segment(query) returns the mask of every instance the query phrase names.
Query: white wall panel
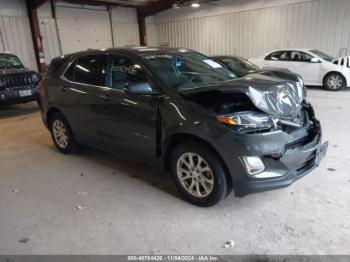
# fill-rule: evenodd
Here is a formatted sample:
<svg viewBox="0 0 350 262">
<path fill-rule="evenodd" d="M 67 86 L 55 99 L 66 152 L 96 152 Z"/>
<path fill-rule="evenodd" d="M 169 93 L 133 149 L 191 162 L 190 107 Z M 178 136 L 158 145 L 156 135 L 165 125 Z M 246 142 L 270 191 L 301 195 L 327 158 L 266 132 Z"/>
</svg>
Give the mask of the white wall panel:
<svg viewBox="0 0 350 262">
<path fill-rule="evenodd" d="M 27 10 L 25 0 L 0 0 L 0 16 L 16 16 L 27 17 Z"/>
<path fill-rule="evenodd" d="M 137 17 L 136 8 L 129 8 L 117 7 L 112 9 L 113 32 L 114 36 L 114 43 L 116 47 L 129 46 L 136 46 L 140 45 L 140 41 L 138 24 Z"/>
<path fill-rule="evenodd" d="M 147 23 L 146 26 L 147 44 L 149 46 L 156 46 L 157 44 L 157 28 L 155 23 Z"/>
<path fill-rule="evenodd" d="M 59 41 L 56 28 L 55 21 L 53 18 L 40 18 L 39 20 L 40 26 L 40 30 L 42 38 L 42 42 L 45 56 L 45 60 L 46 64 L 50 63 L 52 59 L 60 55 L 60 50 Z"/>
<path fill-rule="evenodd" d="M 59 37 L 61 44 L 63 54 L 85 50 L 90 48 L 97 49 L 112 47 L 112 40 L 109 16 L 108 11 L 73 8 L 69 7 L 57 7 L 57 21 Z"/>
<path fill-rule="evenodd" d="M 138 23 L 132 22 L 113 22 L 113 26 L 114 42 L 115 47 L 132 46 L 136 46 L 140 45 L 139 32 Z"/>
<path fill-rule="evenodd" d="M 32 39 L 31 34 L 31 30 L 29 24 L 29 19 L 26 17 L 18 16 L 10 17 L 4 16 L 0 16 L 0 52 L 4 51 L 8 51 L 15 54 L 19 57 L 26 67 L 36 70 L 37 68 Z"/>
<path fill-rule="evenodd" d="M 340 48 L 350 48 L 350 0 L 318 0 L 316 1 L 308 1 L 244 11 L 201 17 L 191 17 L 180 19 L 174 15 L 173 20 L 164 22 L 164 14 L 161 14 L 161 19 L 156 19 L 157 43 L 191 48 L 205 53 L 209 55 L 230 54 L 240 55 L 249 58 L 259 56 L 274 48 L 293 47 L 307 47 L 318 48 L 334 55 L 338 55 Z"/>
</svg>

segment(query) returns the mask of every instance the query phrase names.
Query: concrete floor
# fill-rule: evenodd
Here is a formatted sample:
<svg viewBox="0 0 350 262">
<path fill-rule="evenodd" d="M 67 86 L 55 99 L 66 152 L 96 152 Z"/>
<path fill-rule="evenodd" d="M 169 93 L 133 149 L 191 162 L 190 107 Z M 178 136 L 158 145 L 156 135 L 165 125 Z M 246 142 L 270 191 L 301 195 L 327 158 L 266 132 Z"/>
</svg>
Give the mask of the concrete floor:
<svg viewBox="0 0 350 262">
<path fill-rule="evenodd" d="M 350 174 L 349 170 L 350 156 L 350 90 L 334 93 L 312 88 L 309 96 L 323 125 L 325 139 L 330 141 L 329 152 L 321 167 L 286 189 L 251 195 L 241 199 L 235 198 L 231 195 L 217 206 L 204 209 L 189 204 L 181 199 L 170 178 L 164 177 L 158 171 L 146 166 L 102 152 L 87 148 L 78 155 L 66 156 L 55 150 L 48 132 L 42 124 L 36 104 L 1 107 L 0 112 L 0 254 L 198 254 L 350 254 Z M 234 240 L 235 247 L 223 249 L 225 241 Z M 78 211 L 77 206 L 83 207 Z"/>
</svg>

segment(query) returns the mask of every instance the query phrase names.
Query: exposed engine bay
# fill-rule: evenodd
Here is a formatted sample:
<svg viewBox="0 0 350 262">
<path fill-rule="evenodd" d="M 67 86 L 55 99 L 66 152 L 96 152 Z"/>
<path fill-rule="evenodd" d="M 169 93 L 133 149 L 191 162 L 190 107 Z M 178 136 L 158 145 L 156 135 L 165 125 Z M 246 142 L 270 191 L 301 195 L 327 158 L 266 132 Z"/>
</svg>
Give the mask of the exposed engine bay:
<svg viewBox="0 0 350 262">
<path fill-rule="evenodd" d="M 224 95 L 223 93 L 217 90 L 212 91 L 197 93 L 187 97 L 188 99 L 209 109 L 219 115 L 224 115 L 242 111 L 257 110 L 251 100 L 244 94 L 237 93 Z"/>
<path fill-rule="evenodd" d="M 291 117 L 278 117 L 268 114 L 256 107 L 250 98 L 244 93 L 229 93 L 225 94 L 218 90 L 210 90 L 210 91 L 194 93 L 186 96 L 186 98 L 214 112 L 219 116 L 233 117 L 240 116 L 240 121 L 236 121 L 244 126 L 248 126 L 250 120 L 259 120 L 264 121 L 264 124 L 257 125 L 253 128 L 242 128 L 238 130 L 242 133 L 256 133 L 269 132 L 275 130 L 281 130 L 288 133 L 292 132 L 298 129 L 305 128 L 309 129 L 313 123 L 312 119 L 314 116 L 311 106 L 304 101 L 298 107 L 299 109 L 295 116 Z M 247 119 L 248 115 L 252 119 Z M 254 115 L 253 119 L 250 115 Z"/>
</svg>

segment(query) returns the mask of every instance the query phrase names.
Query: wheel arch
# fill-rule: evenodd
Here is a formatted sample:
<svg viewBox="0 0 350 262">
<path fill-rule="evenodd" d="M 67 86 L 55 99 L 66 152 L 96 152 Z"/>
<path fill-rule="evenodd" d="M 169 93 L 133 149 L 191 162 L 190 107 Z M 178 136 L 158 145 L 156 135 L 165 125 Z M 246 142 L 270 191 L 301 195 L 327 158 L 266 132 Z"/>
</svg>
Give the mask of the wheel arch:
<svg viewBox="0 0 350 262">
<path fill-rule="evenodd" d="M 55 107 L 51 107 L 53 108 L 50 108 L 46 114 L 46 123 L 49 128 L 52 117 L 55 113 L 59 113 L 63 115 L 61 111 L 57 108 Z"/>
<path fill-rule="evenodd" d="M 180 134 L 175 134 L 168 138 L 164 144 L 162 157 L 162 161 L 163 169 L 165 172 L 169 172 L 170 168 L 170 156 L 174 149 L 179 145 L 187 141 L 199 143 L 206 146 L 211 149 L 211 150 L 216 156 L 220 162 L 224 170 L 227 181 L 228 189 L 232 189 L 233 185 L 232 177 L 231 176 L 229 172 L 229 170 L 223 159 L 217 150 L 208 142 L 202 138 L 199 137 L 192 134 L 184 133 L 178 133 Z"/>
</svg>

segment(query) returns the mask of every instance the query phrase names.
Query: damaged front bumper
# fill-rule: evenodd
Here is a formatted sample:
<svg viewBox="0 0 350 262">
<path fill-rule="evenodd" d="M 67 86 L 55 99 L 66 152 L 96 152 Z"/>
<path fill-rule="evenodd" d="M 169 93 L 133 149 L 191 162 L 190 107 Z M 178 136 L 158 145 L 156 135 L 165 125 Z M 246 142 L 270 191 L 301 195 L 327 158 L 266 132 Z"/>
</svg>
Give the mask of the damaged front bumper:
<svg viewBox="0 0 350 262">
<path fill-rule="evenodd" d="M 213 143 L 213 144 L 222 157 L 232 178 L 232 182 L 236 196 L 241 197 L 248 194 L 286 187 L 295 181 L 309 173 L 318 166 L 326 154 L 328 146 L 327 142 L 322 144 L 322 133 L 320 123 L 314 117 L 313 109 L 310 106 L 310 118 L 313 122 L 313 128 L 307 127 L 298 129 L 288 133 L 281 130 L 256 134 L 237 134 L 230 131 Z M 259 157 L 264 165 L 264 171 L 260 172 L 257 177 L 248 174 L 244 161 L 241 160 L 243 156 L 252 156 Z"/>
<path fill-rule="evenodd" d="M 290 184 L 309 173 L 317 167 L 326 154 L 328 146 L 328 142 L 322 144 L 319 142 L 315 145 L 309 146 L 309 144 L 305 146 L 287 150 L 281 159 L 276 159 L 269 157 L 264 157 L 263 159 L 266 169 L 261 175 L 268 177 L 270 176 L 274 178 L 252 178 L 244 180 L 239 180 L 234 182 L 236 196 L 244 196 L 248 194 L 281 188 L 289 186 Z"/>
</svg>

